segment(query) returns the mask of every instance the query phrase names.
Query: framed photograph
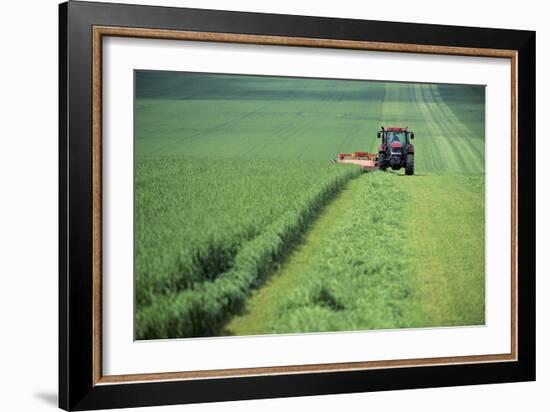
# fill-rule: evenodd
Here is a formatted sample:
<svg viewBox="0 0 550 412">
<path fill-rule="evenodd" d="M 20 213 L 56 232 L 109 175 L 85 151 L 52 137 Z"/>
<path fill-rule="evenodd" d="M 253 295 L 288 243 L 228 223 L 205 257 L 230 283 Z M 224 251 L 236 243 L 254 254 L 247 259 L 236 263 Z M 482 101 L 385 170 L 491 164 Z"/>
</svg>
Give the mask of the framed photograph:
<svg viewBox="0 0 550 412">
<path fill-rule="evenodd" d="M 59 403 L 64 410 L 81 410 L 535 380 L 535 161 L 535 32 L 524 31 L 69 1 L 60 5 L 60 94 Z"/>
</svg>

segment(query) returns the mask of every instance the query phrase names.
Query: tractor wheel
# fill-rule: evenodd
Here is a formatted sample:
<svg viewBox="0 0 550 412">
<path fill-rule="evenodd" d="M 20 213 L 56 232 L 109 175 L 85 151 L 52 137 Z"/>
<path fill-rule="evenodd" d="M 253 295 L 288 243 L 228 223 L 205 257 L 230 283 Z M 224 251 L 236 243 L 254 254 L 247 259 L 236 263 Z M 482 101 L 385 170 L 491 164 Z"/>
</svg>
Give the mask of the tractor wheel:
<svg viewBox="0 0 550 412">
<path fill-rule="evenodd" d="M 384 171 L 386 171 L 387 166 L 387 162 L 386 153 L 382 152 L 379 155 L 378 163 L 379 169 L 379 170 Z"/>
<path fill-rule="evenodd" d="M 407 161 L 405 167 L 405 174 L 408 175 L 413 175 L 414 173 L 414 155 L 412 154 L 408 154 L 407 157 Z"/>
</svg>

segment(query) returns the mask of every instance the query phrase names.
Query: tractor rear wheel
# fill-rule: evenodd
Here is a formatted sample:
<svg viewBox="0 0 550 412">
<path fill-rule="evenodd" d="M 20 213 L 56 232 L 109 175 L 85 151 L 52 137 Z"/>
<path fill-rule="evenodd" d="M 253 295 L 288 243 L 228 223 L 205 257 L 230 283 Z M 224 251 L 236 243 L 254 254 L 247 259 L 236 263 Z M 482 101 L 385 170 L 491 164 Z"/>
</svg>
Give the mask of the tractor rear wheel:
<svg viewBox="0 0 550 412">
<path fill-rule="evenodd" d="M 405 174 L 408 175 L 413 175 L 414 173 L 414 155 L 412 154 L 408 154 L 407 157 L 407 161 L 405 167 Z"/>
<path fill-rule="evenodd" d="M 386 170 L 387 166 L 387 162 L 386 153 L 384 152 L 380 152 L 378 162 L 379 170 L 384 171 Z"/>
</svg>

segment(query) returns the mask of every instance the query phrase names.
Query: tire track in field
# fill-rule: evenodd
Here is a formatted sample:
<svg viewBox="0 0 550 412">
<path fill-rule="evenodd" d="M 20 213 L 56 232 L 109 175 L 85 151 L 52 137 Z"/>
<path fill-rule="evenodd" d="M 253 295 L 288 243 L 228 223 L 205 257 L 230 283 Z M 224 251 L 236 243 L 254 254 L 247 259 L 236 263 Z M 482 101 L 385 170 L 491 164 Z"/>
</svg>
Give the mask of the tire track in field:
<svg viewBox="0 0 550 412">
<path fill-rule="evenodd" d="M 386 83 L 384 90 L 385 90 L 381 113 L 382 124 L 387 127 L 388 126 L 392 126 L 395 124 L 392 122 L 398 122 L 401 118 L 401 112 L 398 112 L 398 114 L 394 113 L 392 109 L 393 102 L 398 100 L 399 94 L 396 84 L 392 83 Z"/>
<path fill-rule="evenodd" d="M 353 140 L 355 133 L 357 133 L 360 128 L 360 125 L 353 122 L 351 127 L 347 128 L 341 141 L 339 142 L 338 147 L 338 152 L 340 153 L 347 152 L 347 148 Z M 344 97 L 340 97 L 342 98 L 338 99 L 338 104 L 342 104 L 343 98 Z M 340 95 L 343 96 L 343 93 L 340 93 Z"/>
<path fill-rule="evenodd" d="M 338 104 L 348 106 L 338 111 L 338 115 L 342 116 L 342 134 L 334 137 L 339 141 L 335 148 L 338 153 L 347 153 L 365 150 L 374 152 L 378 152 L 378 147 L 376 135 L 380 121 L 386 97 L 386 86 L 381 88 L 363 89 L 362 92 L 366 94 L 362 100 L 354 100 L 354 105 L 350 107 L 350 101 L 345 99 L 345 91 L 340 93 L 344 97 L 339 100 Z M 349 118 L 344 115 L 351 114 Z"/>
<path fill-rule="evenodd" d="M 307 100 L 305 101 L 300 101 L 299 105 L 293 112 L 301 117 L 306 117 L 310 114 L 314 116 L 322 115 L 324 106 L 331 107 L 342 102 L 342 98 L 335 93 L 328 93 L 314 101 Z M 290 122 L 286 121 L 277 131 L 277 139 L 286 142 L 292 145 L 294 139 L 301 140 L 303 133 L 303 128 L 296 126 L 295 122 Z M 265 143 L 260 139 L 254 139 L 254 141 L 247 144 L 248 149 L 242 153 L 246 156 L 251 156 L 255 154 L 262 153 Z M 311 144 L 306 144 L 304 140 L 301 145 L 297 146 L 295 158 L 300 159 L 312 149 Z M 315 89 L 316 85 L 311 83 L 310 89 Z M 273 104 L 272 100 L 267 106 L 269 111 L 269 106 Z"/>
<path fill-rule="evenodd" d="M 294 123 L 283 120 L 279 126 L 277 132 L 277 137 L 281 142 L 282 147 L 288 143 L 288 144 L 292 145 L 292 140 L 300 138 L 300 129 L 296 127 Z M 246 156 L 244 157 L 257 155 L 263 152 L 263 147 L 265 144 L 262 139 L 253 139 L 253 142 L 248 142 L 247 147 L 249 148 L 242 154 Z M 299 101 L 299 106 L 290 112 L 295 116 L 296 112 L 301 116 L 306 112 L 306 108 L 311 109 L 311 102 L 307 100 L 305 101 Z M 316 108 L 319 108 L 323 104 L 324 98 L 316 100 Z M 270 106 L 274 106 L 274 101 L 270 100 L 267 106 L 266 114 L 269 114 Z M 303 147 L 297 155 L 296 158 L 300 158 L 303 153 L 307 150 L 307 147 Z M 309 83 L 304 90 L 313 90 L 316 86 L 313 84 Z M 276 112 L 275 108 L 270 110 L 272 110 Z"/>
<path fill-rule="evenodd" d="M 221 122 L 210 127 L 207 127 L 189 135 L 183 137 L 187 142 L 192 142 L 197 140 L 212 132 L 216 132 L 221 128 L 225 128 L 231 125 L 238 123 L 251 116 L 257 113 L 262 111 L 265 107 L 270 106 L 271 102 L 260 107 L 245 113 L 240 116 L 233 117 L 227 120 Z M 168 138 L 166 143 L 161 145 L 157 145 L 157 149 L 150 151 L 150 154 L 163 154 L 167 148 L 170 148 L 173 144 L 177 142 L 181 142 L 182 136 L 175 136 L 169 140 Z"/>
<path fill-rule="evenodd" d="M 431 131 L 430 136 L 433 140 L 432 143 L 437 145 L 442 156 L 440 156 L 441 162 L 441 169 L 453 172 L 462 172 L 468 169 L 467 164 L 462 156 L 461 152 L 453 140 L 445 136 L 445 132 L 440 125 L 440 120 L 435 115 L 435 110 L 434 105 L 438 104 L 433 101 L 432 94 L 427 85 L 414 85 L 415 89 L 415 98 L 420 111 L 426 123 L 426 127 Z"/>
<path fill-rule="evenodd" d="M 335 108 L 343 103 L 343 96 L 342 92 L 338 93 L 335 89 L 332 93 L 328 93 L 321 99 L 317 101 L 313 109 L 312 110 L 311 106 L 307 112 L 312 112 L 318 115 L 322 115 L 324 113 L 323 108 L 327 108 L 329 112 L 336 112 Z M 309 144 L 301 149 L 298 154 L 298 159 L 301 159 L 304 154 L 313 149 Z M 299 128 L 295 128 L 296 131 L 301 133 L 303 131 Z M 316 142 L 316 139 L 313 141 Z"/>
<path fill-rule="evenodd" d="M 475 129 L 474 125 L 477 121 L 470 122 L 466 121 L 461 123 L 467 127 L 471 135 L 475 138 L 480 136 L 480 131 Z M 469 100 L 474 101 L 478 100 L 480 96 L 478 93 L 474 93 L 472 88 L 468 87 L 464 87 L 463 91 Z M 484 92 L 482 102 L 478 103 L 484 106 L 485 102 L 485 94 Z M 455 112 L 458 118 L 461 118 L 459 114 Z M 484 138 L 484 132 L 483 135 Z"/>
<path fill-rule="evenodd" d="M 369 129 L 369 122 L 365 119 L 358 120 L 354 119 L 349 121 L 349 125 L 345 127 L 344 135 L 338 143 L 337 148 L 337 153 L 348 153 L 363 150 L 366 148 L 370 147 L 368 140 L 372 133 Z M 368 142 L 354 145 L 357 136 L 363 136 Z M 344 98 L 344 92 L 341 92 L 338 102 L 341 105 L 349 102 Z M 362 103 L 358 103 L 358 112 L 362 114 L 363 107 Z M 345 113 L 345 111 L 341 110 L 337 114 Z M 380 105 L 378 105 L 378 109 L 380 110 Z M 339 136 L 335 138 L 341 138 Z"/>
<path fill-rule="evenodd" d="M 394 110 L 393 105 L 398 101 L 402 100 L 400 91 L 401 89 L 399 84 L 393 83 L 385 83 L 385 90 L 381 113 L 381 124 L 385 127 L 400 126 L 403 117 L 402 110 Z"/>
<path fill-rule="evenodd" d="M 135 115 L 136 119 L 136 139 L 144 139 L 146 145 L 155 146 L 155 150 L 147 150 L 147 153 L 157 154 L 163 153 L 165 148 L 167 148 L 180 140 L 181 136 L 166 137 L 166 134 L 172 132 L 183 132 L 187 130 L 198 130 L 197 126 L 188 124 L 184 127 L 172 128 L 167 130 L 163 129 L 156 124 L 153 130 L 143 132 L 139 132 L 140 127 L 137 119 L 141 117 L 141 112 L 155 112 L 174 111 L 173 106 L 175 100 L 167 99 L 148 99 L 145 106 L 143 101 L 136 101 Z M 200 113 L 209 104 L 204 101 L 194 101 L 192 106 L 186 106 L 184 110 L 185 114 L 180 115 L 182 121 L 186 124 L 186 119 L 194 117 L 196 113 Z M 172 113 L 170 119 L 178 117 L 178 114 Z M 158 141 L 165 141 L 159 145 Z"/>
<path fill-rule="evenodd" d="M 399 126 L 404 119 L 403 112 L 403 106 L 399 106 L 398 110 L 394 112 L 388 108 L 397 102 L 408 102 L 413 109 L 412 117 L 417 121 L 421 120 L 419 125 L 431 131 L 433 128 L 430 124 L 436 122 L 430 120 L 426 113 L 426 102 L 422 92 L 423 85 L 411 84 L 406 87 L 403 85 L 391 83 L 386 83 L 386 91 L 387 101 L 384 102 L 383 117 L 384 124 L 388 126 Z M 443 162 L 439 145 L 439 138 L 432 141 L 436 144 L 424 145 L 422 141 L 418 146 L 423 148 L 417 151 L 416 157 L 423 160 L 422 154 L 428 152 L 432 165 L 430 168 L 420 163 L 425 169 L 430 170 L 446 169 L 447 165 Z M 420 131 L 423 128 L 419 127 Z M 406 91 L 403 93 L 399 92 Z"/>
<path fill-rule="evenodd" d="M 456 172 L 462 172 L 471 171 L 471 162 L 468 162 L 468 158 L 463 149 L 456 140 L 458 136 L 456 132 L 452 126 L 450 126 L 448 118 L 447 118 L 440 113 L 440 104 L 435 97 L 434 89 L 435 91 L 437 89 L 437 85 L 429 85 L 424 88 L 424 93 L 428 102 L 430 102 L 429 107 L 431 114 L 441 133 L 441 137 L 447 141 L 452 148 L 452 152 L 449 152 L 447 158 L 450 154 L 457 159 L 461 167 Z"/>
<path fill-rule="evenodd" d="M 420 150 L 415 153 L 416 160 L 419 165 L 419 169 L 432 170 L 436 170 L 439 168 L 437 159 L 441 159 L 441 155 L 438 145 L 427 145 Z M 423 117 L 422 113 L 420 111 L 419 106 L 417 103 L 413 87 L 407 87 L 407 99 L 411 104 L 414 114 L 412 117 L 414 119 L 413 122 L 416 122 Z M 429 168 L 427 164 L 429 159 L 431 165 Z"/>
<path fill-rule="evenodd" d="M 469 163 L 471 171 L 483 172 L 484 168 L 484 154 L 478 145 L 475 144 L 474 139 L 476 139 L 470 129 L 465 126 L 463 122 L 459 120 L 452 108 L 447 104 L 441 96 L 438 86 L 436 85 L 431 87 L 433 99 L 438 103 L 435 107 L 438 113 L 438 119 L 445 119 L 441 123 L 449 136 L 460 143 L 460 147 L 463 147 L 465 152 L 469 154 L 468 158 L 472 158 Z"/>
<path fill-rule="evenodd" d="M 242 151 L 238 156 L 242 156 L 246 158 L 253 157 L 263 152 L 263 147 L 265 144 L 263 140 L 256 137 L 257 138 L 251 139 L 247 139 L 245 146 L 246 150 Z M 297 134 L 294 127 L 288 127 L 288 122 L 281 121 L 282 125 L 281 128 L 278 124 L 277 138 L 281 141 L 281 145 L 284 145 L 291 141 L 295 138 Z M 273 110 L 274 102 L 270 100 L 258 114 L 263 114 L 276 113 L 275 108 Z"/>
</svg>

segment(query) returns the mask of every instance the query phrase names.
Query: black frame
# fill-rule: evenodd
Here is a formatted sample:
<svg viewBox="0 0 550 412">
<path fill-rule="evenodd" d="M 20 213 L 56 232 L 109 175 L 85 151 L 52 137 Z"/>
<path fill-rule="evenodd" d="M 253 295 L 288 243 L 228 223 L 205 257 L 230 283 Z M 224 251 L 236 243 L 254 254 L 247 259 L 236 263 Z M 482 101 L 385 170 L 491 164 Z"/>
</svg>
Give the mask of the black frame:
<svg viewBox="0 0 550 412">
<path fill-rule="evenodd" d="M 59 324 L 59 407 L 68 410 L 80 410 L 297 396 L 524 381 L 535 380 L 535 160 L 532 155 L 535 143 L 535 32 L 511 30 L 281 15 L 70 1 L 59 6 Z M 518 129 L 518 245 L 518 361 L 437 366 L 423 366 L 341 372 L 304 373 L 280 375 L 101 385 L 93 385 L 92 334 L 92 25 L 132 27 L 366 41 L 513 50 L 517 51 Z"/>
</svg>

